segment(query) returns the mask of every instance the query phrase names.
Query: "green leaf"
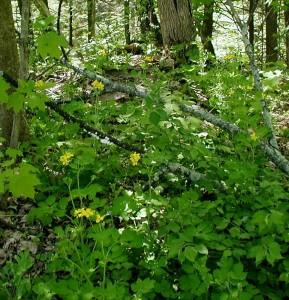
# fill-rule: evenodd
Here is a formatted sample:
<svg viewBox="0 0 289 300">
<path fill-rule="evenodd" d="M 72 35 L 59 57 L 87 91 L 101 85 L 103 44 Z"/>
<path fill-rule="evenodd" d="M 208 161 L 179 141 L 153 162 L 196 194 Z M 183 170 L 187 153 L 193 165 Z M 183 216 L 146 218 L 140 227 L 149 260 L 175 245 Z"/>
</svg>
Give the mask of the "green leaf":
<svg viewBox="0 0 289 300">
<path fill-rule="evenodd" d="M 149 120 L 152 124 L 157 125 L 158 125 L 158 124 L 160 121 L 160 115 L 156 112 L 152 112 L 150 115 Z"/>
<path fill-rule="evenodd" d="M 67 47 L 67 42 L 64 37 L 59 35 L 55 32 L 48 32 L 48 33 L 41 35 L 37 40 L 38 48 L 38 52 L 44 60 L 49 54 L 54 58 L 60 59 L 61 53 L 60 47 Z"/>
<path fill-rule="evenodd" d="M 143 280 L 139 279 L 134 283 L 131 285 L 132 289 L 135 293 L 141 294 L 145 294 L 148 293 L 154 288 L 155 284 L 155 280 L 151 280 L 150 278 L 147 278 Z"/>
<path fill-rule="evenodd" d="M 27 99 L 28 106 L 32 109 L 33 109 L 37 107 L 41 110 L 44 111 L 45 109 L 45 102 L 49 100 L 48 97 L 42 94 L 31 93 Z"/>
<path fill-rule="evenodd" d="M 195 248 L 191 246 L 187 246 L 185 249 L 184 253 L 186 258 L 190 261 L 193 262 L 195 262 L 195 259 L 198 253 L 196 249 Z"/>
<path fill-rule="evenodd" d="M 266 257 L 269 263 L 271 263 L 271 265 L 273 265 L 275 260 L 278 260 L 283 258 L 280 253 L 281 251 L 280 246 L 279 244 L 275 242 L 272 242 L 268 244 L 268 250 L 267 257 Z"/>
<path fill-rule="evenodd" d="M 12 192 L 13 196 L 18 197 L 22 196 L 31 198 L 33 199 L 34 198 L 35 190 L 35 186 L 39 185 L 41 183 L 36 175 L 37 169 L 32 166 L 28 164 L 23 163 L 17 168 L 13 169 L 12 176 L 7 177 L 8 181 L 8 189 Z"/>
<path fill-rule="evenodd" d="M 10 96 L 8 100 L 7 107 L 8 109 L 12 108 L 15 112 L 19 112 L 23 110 L 26 99 L 24 95 L 18 92 L 15 92 Z"/>
<path fill-rule="evenodd" d="M 198 252 L 198 253 L 206 255 L 208 255 L 208 250 L 206 246 L 202 244 L 199 244 L 195 246 L 195 247 Z"/>
<path fill-rule="evenodd" d="M 262 245 L 258 245 L 253 247 L 249 250 L 248 255 L 249 258 L 254 257 L 256 260 L 256 264 L 258 264 L 263 261 L 266 255 L 266 250 L 264 246 Z"/>
<path fill-rule="evenodd" d="M 8 95 L 6 92 L 10 87 L 3 78 L 3 77 L 0 76 L 0 103 L 7 103 L 8 101 L 9 96 Z"/>
</svg>

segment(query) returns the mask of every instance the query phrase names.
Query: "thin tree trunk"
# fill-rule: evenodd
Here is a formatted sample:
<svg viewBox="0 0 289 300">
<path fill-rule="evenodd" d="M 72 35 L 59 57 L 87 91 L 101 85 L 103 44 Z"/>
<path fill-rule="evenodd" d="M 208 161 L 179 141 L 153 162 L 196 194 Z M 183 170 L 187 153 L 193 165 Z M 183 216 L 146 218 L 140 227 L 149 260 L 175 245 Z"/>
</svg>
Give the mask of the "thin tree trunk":
<svg viewBox="0 0 289 300">
<path fill-rule="evenodd" d="M 42 14 L 45 16 L 49 16 L 51 15 L 49 10 L 48 1 L 42 0 L 34 0 L 34 2 L 37 8 L 41 13 Z M 22 0 L 21 1 L 22 3 Z"/>
<path fill-rule="evenodd" d="M 249 41 L 253 48 L 254 44 L 254 33 L 255 29 L 254 22 L 254 14 L 256 6 L 256 0 L 249 0 L 249 14 L 248 23 Z"/>
<path fill-rule="evenodd" d="M 277 12 L 274 7 L 274 6 L 270 5 L 267 3 L 265 3 L 266 21 L 266 62 L 276 62 L 278 59 L 277 40 L 278 24 L 277 20 L 278 16 Z"/>
<path fill-rule="evenodd" d="M 128 0 L 124 0 L 123 4 L 124 6 L 124 24 L 125 40 L 127 45 L 129 45 L 131 42 L 130 25 L 130 1 Z"/>
<path fill-rule="evenodd" d="M 88 42 L 89 42 L 95 38 L 95 24 L 96 12 L 95 7 L 96 5 L 95 0 L 87 0 L 87 11 L 88 29 Z"/>
<path fill-rule="evenodd" d="M 28 77 L 29 71 L 29 50 L 28 46 L 29 42 L 29 30 L 30 8 L 30 0 L 22 0 L 21 28 L 20 45 L 19 49 L 20 51 L 20 62 L 19 79 L 26 81 Z M 24 112 L 20 112 L 18 113 L 14 113 L 13 120 L 13 124 L 11 133 L 10 148 L 17 148 L 19 140 L 20 132 L 22 136 L 28 136 L 28 132 L 24 117 Z"/>
<path fill-rule="evenodd" d="M 284 2 L 285 7 L 284 12 L 284 18 L 286 30 L 285 37 L 286 56 L 286 64 L 288 69 L 289 67 L 289 4 L 288 0 L 285 0 Z"/>
<path fill-rule="evenodd" d="M 19 55 L 18 57 L 16 38 L 14 23 L 12 12 L 11 0 L 0 0 L 0 42 L 0 70 L 8 74 L 12 78 L 17 81 L 19 72 Z M 6 148 L 10 145 L 11 139 L 11 132 L 13 125 L 14 114 L 12 110 L 8 110 L 5 105 L 0 105 L 0 117 L 1 135 L 6 141 L 2 144 L 2 148 Z"/>
<path fill-rule="evenodd" d="M 204 17 L 202 26 L 201 31 L 201 37 L 203 45 L 204 50 L 210 54 L 214 59 L 215 55 L 215 51 L 212 42 L 213 29 L 213 25 L 214 21 L 213 20 L 213 16 L 215 1 L 213 0 L 204 4 Z M 206 65 L 210 65 L 212 62 L 212 58 L 209 57 L 206 62 Z"/>
<path fill-rule="evenodd" d="M 73 9 L 72 0 L 69 0 L 69 46 L 73 47 Z"/>
</svg>

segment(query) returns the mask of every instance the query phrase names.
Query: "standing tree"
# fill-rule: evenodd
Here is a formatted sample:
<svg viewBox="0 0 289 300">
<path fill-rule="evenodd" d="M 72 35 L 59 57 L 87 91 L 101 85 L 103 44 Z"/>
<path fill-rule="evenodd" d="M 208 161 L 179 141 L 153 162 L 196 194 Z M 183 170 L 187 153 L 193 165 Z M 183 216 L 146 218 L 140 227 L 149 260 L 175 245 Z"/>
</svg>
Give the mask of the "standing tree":
<svg viewBox="0 0 289 300">
<path fill-rule="evenodd" d="M 96 13 L 96 1 L 94 0 L 87 0 L 87 11 L 88 29 L 88 42 L 89 42 L 95 38 L 95 31 Z"/>
<path fill-rule="evenodd" d="M 284 12 L 285 30 L 285 44 L 286 50 L 285 48 L 286 54 L 286 64 L 288 69 L 289 67 L 289 2 L 288 0 L 284 0 Z"/>
<path fill-rule="evenodd" d="M 140 18 L 140 28 L 142 36 L 146 38 L 147 41 L 147 35 L 153 35 L 153 38 L 157 46 L 158 45 L 162 45 L 162 36 L 160 30 L 160 25 L 155 9 L 155 1 L 153 0 L 140 0 L 139 3 L 140 8 L 137 10 L 139 10 Z"/>
<path fill-rule="evenodd" d="M 185 44 L 183 45 L 188 45 L 195 39 L 194 25 L 190 1 L 188 0 L 158 0 L 158 7 L 160 18 L 161 29 L 164 47 L 169 48 L 174 45 Z"/>
<path fill-rule="evenodd" d="M 11 0 L 2 0 L 0 3 L 0 41 L 2 41 L 0 44 L 0 70 L 9 75 L 12 79 L 17 80 L 19 77 L 19 58 L 18 54 L 15 30 L 12 12 Z M 5 142 L 3 143 L 3 147 L 6 148 L 10 146 L 16 148 L 20 139 L 22 141 L 25 135 L 20 133 L 19 130 L 26 132 L 26 126 L 22 115 L 14 113 L 11 109 L 7 109 L 6 104 L 1 104 L 0 109 L 0 118 L 1 136 L 5 138 Z"/>
<path fill-rule="evenodd" d="M 204 11 L 203 22 L 200 34 L 203 45 L 204 50 L 208 53 L 213 57 L 215 57 L 215 53 L 214 48 L 212 43 L 213 25 L 214 21 L 213 20 L 213 16 L 215 1 L 213 0 L 206 0 L 204 4 Z M 211 64 L 211 60 L 210 56 L 207 60 L 206 64 Z"/>
<path fill-rule="evenodd" d="M 265 3 L 266 21 L 266 62 L 276 62 L 278 59 L 277 38 L 278 26 L 278 14 L 277 12 L 275 3 L 273 2 L 269 3 L 267 2 Z"/>
</svg>

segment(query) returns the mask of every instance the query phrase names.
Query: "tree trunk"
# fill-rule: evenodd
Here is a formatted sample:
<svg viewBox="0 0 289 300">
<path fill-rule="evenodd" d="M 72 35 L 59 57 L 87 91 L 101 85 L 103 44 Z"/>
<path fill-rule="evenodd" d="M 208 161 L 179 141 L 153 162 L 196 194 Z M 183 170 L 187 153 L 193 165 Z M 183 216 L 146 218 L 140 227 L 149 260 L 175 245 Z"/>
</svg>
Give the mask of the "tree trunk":
<svg viewBox="0 0 289 300">
<path fill-rule="evenodd" d="M 69 46 L 72 47 L 73 47 L 73 11 L 72 0 L 69 0 Z"/>
<path fill-rule="evenodd" d="M 95 38 L 95 29 L 96 15 L 96 11 L 95 7 L 96 5 L 95 0 L 87 0 L 87 11 L 88 29 L 88 42 L 89 42 Z"/>
<path fill-rule="evenodd" d="M 19 75 L 19 58 L 17 48 L 15 29 L 14 24 L 12 12 L 11 0 L 0 0 L 0 42 L 0 62 L 0 70 L 4 72 L 8 75 L 15 80 L 17 80 Z M 10 146 L 11 139 L 11 135 L 13 126 L 14 114 L 12 110 L 8 110 L 5 105 L 0 105 L 0 117 L 1 135 L 5 138 L 5 142 L 2 145 L 4 149 Z M 15 144 L 16 140 L 12 143 Z"/>
<path fill-rule="evenodd" d="M 139 2 L 140 8 L 140 25 L 141 33 L 146 39 L 148 34 L 153 33 L 153 38 L 156 44 L 157 45 L 161 45 L 163 44 L 162 35 L 160 29 L 160 24 L 156 14 L 155 8 L 153 0 L 143 0 Z"/>
<path fill-rule="evenodd" d="M 277 20 L 278 16 L 277 12 L 272 4 L 268 6 L 268 3 L 265 3 L 266 21 L 266 62 L 276 62 L 278 59 L 277 40 L 278 24 Z"/>
<path fill-rule="evenodd" d="M 256 0 L 249 0 L 249 14 L 248 25 L 249 39 L 250 43 L 252 46 L 253 48 L 254 42 L 254 33 L 255 29 L 254 24 L 254 14 L 256 6 Z"/>
<path fill-rule="evenodd" d="M 128 0 L 124 0 L 123 5 L 124 3 L 124 24 L 125 40 L 127 45 L 129 45 L 131 43 L 130 26 L 130 1 Z"/>
<path fill-rule="evenodd" d="M 203 45 L 204 50 L 209 53 L 213 57 L 215 57 L 215 53 L 214 48 L 212 43 L 213 25 L 213 17 L 214 7 L 215 1 L 213 0 L 204 4 L 204 17 L 202 26 L 201 31 L 201 38 Z M 212 58 L 208 58 L 206 62 L 206 65 L 210 65 L 212 61 Z"/>
<path fill-rule="evenodd" d="M 21 27 L 20 43 L 19 47 L 20 53 L 20 60 L 19 79 L 26 81 L 28 79 L 29 71 L 29 31 L 30 9 L 30 0 L 22 0 Z M 28 129 L 24 119 L 24 112 L 20 112 L 18 113 L 14 113 L 13 120 L 13 126 L 11 131 L 10 148 L 17 148 L 18 143 L 20 138 L 20 134 L 22 135 L 22 139 L 28 137 Z"/>
<path fill-rule="evenodd" d="M 284 18 L 286 31 L 285 34 L 285 38 L 286 56 L 286 64 L 288 69 L 289 67 L 289 1 L 287 0 L 285 0 L 284 7 Z"/>
<path fill-rule="evenodd" d="M 188 44 L 193 41 L 195 37 L 194 30 L 194 26 L 191 8 L 190 1 L 188 0 L 158 0 L 158 6 L 160 18 L 162 36 L 163 38 L 163 43 L 165 47 L 170 47 L 173 45 L 184 44 Z"/>
</svg>

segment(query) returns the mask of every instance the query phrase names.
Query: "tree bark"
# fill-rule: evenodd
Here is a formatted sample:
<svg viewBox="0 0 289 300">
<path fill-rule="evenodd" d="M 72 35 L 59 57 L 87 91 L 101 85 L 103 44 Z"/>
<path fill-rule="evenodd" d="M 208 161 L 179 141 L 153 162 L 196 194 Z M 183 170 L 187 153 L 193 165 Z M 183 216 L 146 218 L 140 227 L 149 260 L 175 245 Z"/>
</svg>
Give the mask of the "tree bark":
<svg viewBox="0 0 289 300">
<path fill-rule="evenodd" d="M 277 20 L 278 16 L 277 12 L 272 4 L 265 3 L 266 21 L 266 62 L 276 62 L 278 59 L 277 40 L 278 24 Z"/>
<path fill-rule="evenodd" d="M 286 56 L 286 64 L 288 69 L 289 67 L 289 2 L 288 0 L 284 0 L 284 18 L 286 31 L 285 34 L 285 38 Z"/>
<path fill-rule="evenodd" d="M 11 0 L 2 0 L 0 3 L 0 66 L 0 70 L 6 73 L 15 80 L 18 80 L 19 72 L 19 58 L 17 49 L 16 36 L 13 18 L 12 11 Z M 5 105 L 2 104 L 0 107 L 0 117 L 1 135 L 6 139 L 2 146 L 5 150 L 10 144 L 11 140 L 11 134 L 13 126 L 14 114 L 12 110 L 8 110 Z M 15 141 L 12 143 L 15 144 Z"/>
<path fill-rule="evenodd" d="M 215 1 L 213 0 L 209 2 L 205 2 L 204 7 L 204 17 L 202 26 L 201 31 L 201 38 L 203 45 L 204 51 L 208 52 L 207 53 L 211 54 L 211 58 L 209 57 L 206 62 L 206 65 L 210 65 L 212 62 L 212 58 L 215 58 L 215 51 L 212 42 L 213 29 L 213 25 L 214 21 L 213 20 L 213 16 Z"/>
<path fill-rule="evenodd" d="M 95 7 L 96 5 L 95 0 L 87 0 L 87 11 L 88 29 L 88 42 L 89 42 L 95 38 L 95 31 L 96 11 Z"/>
<path fill-rule="evenodd" d="M 165 47 L 169 47 L 173 45 L 183 44 L 187 44 L 193 41 L 195 37 L 193 19 L 190 2 L 189 0 L 158 0 L 158 6 L 160 18 L 162 36 L 163 38 L 163 43 Z"/>
<path fill-rule="evenodd" d="M 130 25 L 130 1 L 128 0 L 124 0 L 123 5 L 124 3 L 124 26 L 125 40 L 127 45 L 129 45 L 131 42 Z"/>
</svg>

